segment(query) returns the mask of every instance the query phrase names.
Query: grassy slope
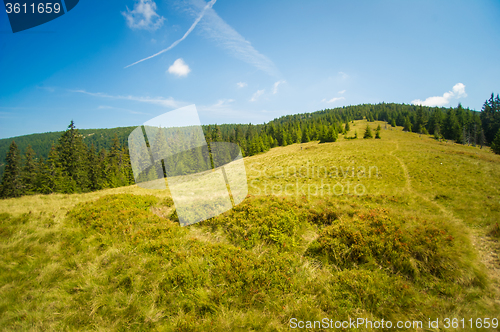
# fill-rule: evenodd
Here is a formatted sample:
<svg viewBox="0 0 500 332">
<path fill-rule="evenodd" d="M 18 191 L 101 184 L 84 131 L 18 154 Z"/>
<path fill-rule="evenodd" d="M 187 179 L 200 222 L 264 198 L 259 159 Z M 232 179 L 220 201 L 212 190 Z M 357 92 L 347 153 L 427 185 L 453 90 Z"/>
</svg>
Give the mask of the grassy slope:
<svg viewBox="0 0 500 332">
<path fill-rule="evenodd" d="M 61 330 L 155 329 L 160 330 L 286 330 L 290 319 L 342 319 L 361 317 L 426 321 L 430 317 L 490 317 L 500 312 L 498 286 L 498 241 L 489 236 L 500 216 L 500 158 L 483 149 L 437 142 L 431 138 L 389 129 L 382 131 L 382 140 L 340 140 L 336 143 L 318 144 L 314 142 L 272 149 L 268 153 L 246 158 L 250 196 L 235 209 L 217 218 L 181 229 L 173 220 L 168 191 L 149 191 L 132 186 L 85 194 L 36 196 L 0 201 L 0 211 L 9 213 L 0 216 L 0 325 L 6 329 Z M 327 194 L 338 183 L 353 190 L 365 188 L 366 195 Z M 367 122 L 358 121 L 349 134 L 361 137 Z M 292 171 L 309 164 L 309 175 L 304 167 L 298 176 Z M 328 170 L 327 178 L 310 170 Z M 262 197 L 273 192 L 282 198 Z"/>
</svg>

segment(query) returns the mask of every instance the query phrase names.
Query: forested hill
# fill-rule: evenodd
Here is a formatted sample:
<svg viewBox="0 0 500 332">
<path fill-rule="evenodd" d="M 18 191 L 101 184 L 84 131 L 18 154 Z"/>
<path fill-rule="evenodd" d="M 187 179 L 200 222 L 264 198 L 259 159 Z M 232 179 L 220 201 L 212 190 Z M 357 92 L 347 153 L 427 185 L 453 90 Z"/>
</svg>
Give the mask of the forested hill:
<svg viewBox="0 0 500 332">
<path fill-rule="evenodd" d="M 221 141 L 234 142 L 239 144 L 245 157 L 269 150 L 272 147 L 316 140 L 334 142 L 345 130 L 347 123 L 365 118 L 371 121 L 379 120 L 393 126 L 403 126 L 405 131 L 429 134 L 463 144 L 491 145 L 500 129 L 500 98 L 492 93 L 490 98 L 486 100 L 480 112 L 464 108 L 460 104 L 456 107 L 442 108 L 390 103 L 368 104 L 327 109 L 315 112 L 283 116 L 267 123 L 258 125 L 246 124 L 228 124 L 203 126 L 207 141 Z M 20 154 L 24 154 L 30 144 L 37 158 L 47 159 L 52 146 L 56 144 L 64 132 L 54 132 L 50 133 L 35 134 L 0 140 L 0 178 L 4 172 L 5 160 L 11 142 L 15 141 Z M 110 129 L 83 129 L 77 130 L 87 147 L 94 145 L 95 151 L 111 150 L 115 136 L 121 146 L 126 148 L 129 134 L 136 127 L 123 127 Z"/>
<path fill-rule="evenodd" d="M 56 144 L 64 131 L 57 132 L 53 132 L 33 134 L 11 138 L 0 139 L 0 155 L 2 163 L 4 162 L 7 152 L 12 141 L 15 141 L 20 151 L 24 152 L 29 144 L 31 146 L 38 156 L 47 159 L 52 145 Z M 89 146 L 93 143 L 97 150 L 101 150 L 103 147 L 106 151 L 110 149 L 112 145 L 112 140 L 116 134 L 117 134 L 121 144 L 126 144 L 127 138 L 131 131 L 137 127 L 119 127 L 121 128 L 103 129 L 80 129 L 79 132 L 83 137 L 85 143 Z"/>
</svg>

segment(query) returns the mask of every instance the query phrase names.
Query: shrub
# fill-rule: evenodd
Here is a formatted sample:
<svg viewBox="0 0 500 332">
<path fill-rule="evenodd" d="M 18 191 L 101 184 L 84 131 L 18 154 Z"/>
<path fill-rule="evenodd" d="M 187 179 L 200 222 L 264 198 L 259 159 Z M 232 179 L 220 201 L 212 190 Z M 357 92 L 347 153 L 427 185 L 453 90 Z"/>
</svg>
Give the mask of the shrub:
<svg viewBox="0 0 500 332">
<path fill-rule="evenodd" d="M 453 278 L 452 274 L 459 269 L 459 264 L 453 254 L 453 249 L 455 238 L 451 233 L 434 222 L 422 221 L 410 225 L 403 221 L 398 221 L 388 215 L 387 209 L 375 209 L 365 213 L 357 213 L 358 218 L 355 222 L 349 221 L 339 221 L 323 229 L 320 233 L 319 238 L 310 245 L 307 251 L 310 256 L 317 257 L 342 269 L 349 269 L 362 265 L 372 268 L 384 267 L 396 273 L 400 273 L 416 279 L 422 276 L 433 276 L 441 278 Z"/>
<path fill-rule="evenodd" d="M 233 209 L 217 217 L 199 223 L 201 227 L 210 227 L 213 231 L 220 229 L 224 231 L 231 243 L 244 248 L 251 248 L 259 244 L 275 245 L 282 250 L 287 250 L 295 248 L 302 241 L 299 232 L 306 224 L 306 215 L 304 210 L 295 202 L 274 196 L 267 196 L 256 198 L 248 198 Z"/>
<path fill-rule="evenodd" d="M 179 233 L 179 226 L 171 222 L 164 220 L 150 212 L 150 207 L 157 203 L 158 199 L 153 196 L 144 196 L 125 194 L 111 195 L 104 196 L 95 201 L 88 202 L 79 204 L 67 213 L 68 219 L 82 226 L 89 232 L 95 232 L 107 235 L 111 235 L 114 239 L 118 239 L 132 241 L 137 244 L 147 239 L 150 240 L 166 235 L 174 236 Z"/>
</svg>

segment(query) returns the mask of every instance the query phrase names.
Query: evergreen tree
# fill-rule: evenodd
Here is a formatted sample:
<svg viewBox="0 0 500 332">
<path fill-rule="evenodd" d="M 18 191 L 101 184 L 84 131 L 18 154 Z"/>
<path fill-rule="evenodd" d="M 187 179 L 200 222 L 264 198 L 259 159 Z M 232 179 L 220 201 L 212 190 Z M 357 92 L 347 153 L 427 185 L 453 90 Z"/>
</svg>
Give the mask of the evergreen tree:
<svg viewBox="0 0 500 332">
<path fill-rule="evenodd" d="M 84 191 L 88 189 L 87 166 L 86 158 L 87 156 L 87 149 L 81 136 L 75 126 L 72 120 L 67 129 L 61 136 L 56 147 L 63 172 L 63 177 L 69 177 L 64 181 L 66 182 L 65 189 L 67 192 Z"/>
<path fill-rule="evenodd" d="M 12 141 L 7 154 L 6 159 L 6 164 L 2 180 L 2 190 L 0 194 L 1 198 L 15 197 L 20 197 L 23 193 L 22 189 L 21 166 L 21 162 L 18 148 L 16 142 Z"/>
<path fill-rule="evenodd" d="M 494 139 L 491 145 L 492 151 L 497 154 L 500 154 L 500 129 L 499 129 L 496 134 Z"/>
<path fill-rule="evenodd" d="M 380 132 L 381 131 L 376 131 L 375 139 L 381 139 Z"/>
<path fill-rule="evenodd" d="M 89 185 L 89 189 L 92 191 L 96 190 L 101 189 L 100 184 L 100 178 L 99 180 L 100 172 L 99 167 L 100 165 L 98 157 L 95 150 L 94 144 L 90 144 L 92 145 L 88 151 L 88 171 Z"/>
<path fill-rule="evenodd" d="M 370 125 L 367 125 L 365 131 L 363 138 L 365 139 L 369 138 L 373 138 L 372 132 L 369 126 Z"/>
<path fill-rule="evenodd" d="M 23 194 L 35 194 L 36 192 L 35 181 L 37 169 L 35 154 L 34 150 L 32 149 L 31 145 L 28 145 L 24 157 L 24 165 L 22 168 L 21 176 L 21 180 L 23 185 Z"/>
<path fill-rule="evenodd" d="M 391 124 L 392 127 L 396 127 L 396 120 L 394 119 L 392 119 Z"/>
<path fill-rule="evenodd" d="M 346 121 L 344 130 L 345 134 L 349 134 L 347 133 L 351 130 L 350 129 L 349 121 Z"/>
<path fill-rule="evenodd" d="M 411 132 L 412 126 L 412 125 L 408 117 L 405 118 L 405 119 L 403 131 L 410 132 Z"/>
<path fill-rule="evenodd" d="M 309 131 L 306 129 L 302 131 L 302 136 L 301 141 L 302 143 L 306 143 L 310 141 Z"/>
<path fill-rule="evenodd" d="M 36 175 L 34 180 L 34 184 L 36 192 L 42 194 L 49 194 L 52 192 L 52 188 L 50 186 L 51 181 L 50 176 L 49 169 L 47 165 L 44 161 L 43 157 L 40 157 L 37 164 L 36 169 Z"/>
</svg>

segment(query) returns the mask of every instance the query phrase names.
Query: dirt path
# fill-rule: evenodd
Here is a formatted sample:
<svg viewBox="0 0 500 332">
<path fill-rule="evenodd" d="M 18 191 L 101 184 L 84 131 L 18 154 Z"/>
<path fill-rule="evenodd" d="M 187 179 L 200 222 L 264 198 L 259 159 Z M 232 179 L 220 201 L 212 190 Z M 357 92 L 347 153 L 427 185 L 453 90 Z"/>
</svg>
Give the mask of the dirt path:
<svg viewBox="0 0 500 332">
<path fill-rule="evenodd" d="M 495 294 L 493 298 L 495 302 L 500 305 L 500 242 L 488 236 L 483 228 L 478 228 L 474 229 L 470 228 L 471 242 L 478 252 L 479 258 L 482 264 L 484 264 L 491 282 L 492 289 Z M 395 151 L 399 150 L 399 145 L 396 141 L 396 149 L 390 152 L 390 155 L 397 159 L 403 170 L 406 182 L 405 187 L 407 191 L 436 206 L 440 210 L 443 215 L 451 220 L 457 221 L 464 225 L 464 221 L 459 218 L 455 217 L 452 211 L 435 201 L 417 192 L 412 188 L 410 175 L 407 167 L 403 160 L 394 154 Z"/>
</svg>

